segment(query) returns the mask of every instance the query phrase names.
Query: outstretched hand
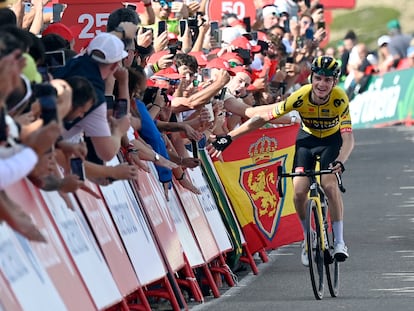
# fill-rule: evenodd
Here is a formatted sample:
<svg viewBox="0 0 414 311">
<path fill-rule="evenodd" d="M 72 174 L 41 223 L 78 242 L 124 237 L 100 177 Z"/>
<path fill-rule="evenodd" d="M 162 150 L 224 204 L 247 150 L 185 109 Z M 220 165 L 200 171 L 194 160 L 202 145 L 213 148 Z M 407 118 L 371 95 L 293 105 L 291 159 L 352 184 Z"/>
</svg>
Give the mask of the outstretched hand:
<svg viewBox="0 0 414 311">
<path fill-rule="evenodd" d="M 232 137 L 229 135 L 218 135 L 216 136 L 214 135 L 209 136 L 213 139 L 215 139 L 207 148 L 209 155 L 214 158 L 215 157 L 219 157 L 224 150 L 232 143 Z"/>
</svg>

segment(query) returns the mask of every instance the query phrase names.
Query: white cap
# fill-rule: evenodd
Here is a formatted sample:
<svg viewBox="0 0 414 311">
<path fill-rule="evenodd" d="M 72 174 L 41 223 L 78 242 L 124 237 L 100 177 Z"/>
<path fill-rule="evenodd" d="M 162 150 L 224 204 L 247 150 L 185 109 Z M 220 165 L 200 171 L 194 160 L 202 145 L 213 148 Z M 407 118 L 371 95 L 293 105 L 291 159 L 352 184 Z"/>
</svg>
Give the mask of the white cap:
<svg viewBox="0 0 414 311">
<path fill-rule="evenodd" d="M 382 35 L 384 36 L 379 37 L 377 41 L 378 47 L 380 47 L 384 44 L 388 44 L 390 42 L 391 38 L 391 37 L 387 35 Z"/>
<path fill-rule="evenodd" d="M 124 43 L 119 38 L 114 35 L 110 33 L 102 32 L 97 35 L 89 44 L 87 48 L 87 54 L 91 55 L 92 51 L 99 51 L 105 56 L 102 58 L 96 55 L 92 55 L 92 58 L 98 62 L 107 64 L 111 64 L 116 63 L 128 56 L 128 54 L 124 49 Z"/>
<path fill-rule="evenodd" d="M 286 3 L 281 1 L 277 2 L 276 1 L 277 10 L 278 10 L 280 14 L 285 13 L 289 14 L 290 16 L 290 11 Z"/>
<path fill-rule="evenodd" d="M 262 13 L 263 17 L 265 17 L 269 15 L 274 15 L 278 17 L 280 16 L 280 15 L 279 11 L 275 5 L 268 5 L 270 6 L 266 6 L 262 9 Z"/>
<path fill-rule="evenodd" d="M 232 41 L 241 36 L 244 29 L 243 29 L 239 27 L 226 27 L 222 29 L 222 40 L 225 46 L 229 45 Z"/>
</svg>

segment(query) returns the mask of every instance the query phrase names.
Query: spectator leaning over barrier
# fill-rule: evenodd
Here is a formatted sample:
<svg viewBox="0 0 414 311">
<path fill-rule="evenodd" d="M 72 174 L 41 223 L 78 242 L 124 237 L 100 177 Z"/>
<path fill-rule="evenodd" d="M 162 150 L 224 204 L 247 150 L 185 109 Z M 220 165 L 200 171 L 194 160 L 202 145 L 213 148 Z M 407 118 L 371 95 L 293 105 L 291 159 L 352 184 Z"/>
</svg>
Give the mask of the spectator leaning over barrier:
<svg viewBox="0 0 414 311">
<path fill-rule="evenodd" d="M 66 131 L 62 134 L 65 139 L 81 134 L 84 130 L 85 135 L 91 138 L 92 144 L 97 156 L 103 161 L 109 161 L 116 155 L 120 148 L 121 137 L 125 134 L 129 126 L 129 120 L 128 116 L 119 119 L 109 118 L 111 127 L 108 122 L 105 92 L 105 80 L 117 71 L 122 70 L 120 63 L 128 54 L 125 52 L 123 42 L 113 34 L 105 33 L 100 33 L 92 40 L 88 46 L 85 54 L 70 61 L 57 76 L 64 78 L 76 75 L 88 78 L 94 86 L 97 96 L 97 102 L 86 114 L 83 118 L 79 118 L 71 122 L 66 124 Z M 119 82 L 128 85 L 127 76 L 124 81 Z M 126 97 L 122 99 L 129 101 Z"/>
</svg>

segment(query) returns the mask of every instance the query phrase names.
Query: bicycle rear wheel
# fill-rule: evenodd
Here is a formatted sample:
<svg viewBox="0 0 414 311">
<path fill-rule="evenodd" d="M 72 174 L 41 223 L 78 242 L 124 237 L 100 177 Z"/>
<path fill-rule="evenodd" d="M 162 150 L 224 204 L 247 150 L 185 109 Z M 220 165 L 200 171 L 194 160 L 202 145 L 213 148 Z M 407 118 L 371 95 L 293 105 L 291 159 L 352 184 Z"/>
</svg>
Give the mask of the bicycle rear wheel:
<svg viewBox="0 0 414 311">
<path fill-rule="evenodd" d="M 333 250 L 334 240 L 333 232 L 329 233 L 327 228 L 326 228 L 326 234 L 328 241 L 329 249 L 325 251 L 325 256 L 324 260 L 327 282 L 330 294 L 333 297 L 337 297 L 339 293 L 339 264 L 337 260 L 333 258 L 332 254 Z"/>
<path fill-rule="evenodd" d="M 320 301 L 323 297 L 324 291 L 324 255 L 322 249 L 320 233 L 321 234 L 320 226 L 319 217 L 317 210 L 317 205 L 314 199 L 309 199 L 307 206 L 307 217 L 306 221 L 307 229 L 307 249 L 309 264 L 309 269 L 313 292 L 316 299 Z"/>
</svg>

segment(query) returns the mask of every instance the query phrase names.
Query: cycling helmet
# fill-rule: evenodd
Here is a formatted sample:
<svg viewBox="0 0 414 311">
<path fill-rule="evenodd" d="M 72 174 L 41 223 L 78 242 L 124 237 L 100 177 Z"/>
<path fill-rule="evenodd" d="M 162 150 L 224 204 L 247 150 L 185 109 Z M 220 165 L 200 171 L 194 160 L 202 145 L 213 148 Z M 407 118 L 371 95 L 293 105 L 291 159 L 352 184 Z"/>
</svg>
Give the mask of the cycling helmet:
<svg viewBox="0 0 414 311">
<path fill-rule="evenodd" d="M 320 56 L 316 58 L 315 58 L 312 63 L 311 68 L 312 73 L 315 73 L 319 75 L 329 76 L 333 76 L 334 78 L 338 78 L 340 74 L 340 66 L 338 62 L 333 58 L 329 56 Z"/>
</svg>

